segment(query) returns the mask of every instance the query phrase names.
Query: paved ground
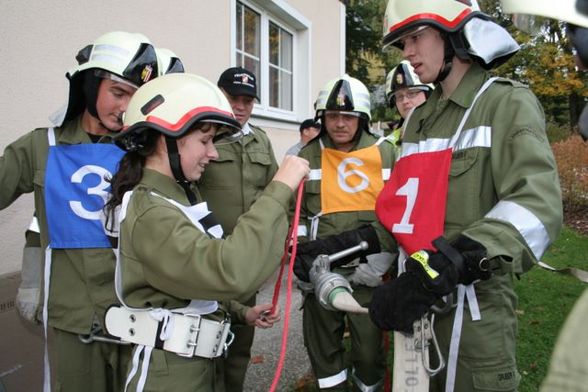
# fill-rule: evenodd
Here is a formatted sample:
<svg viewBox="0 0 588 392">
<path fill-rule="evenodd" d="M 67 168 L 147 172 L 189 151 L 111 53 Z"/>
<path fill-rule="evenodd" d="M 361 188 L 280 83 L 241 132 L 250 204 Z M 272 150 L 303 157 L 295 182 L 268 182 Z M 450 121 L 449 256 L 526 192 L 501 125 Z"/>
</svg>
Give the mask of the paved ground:
<svg viewBox="0 0 588 392">
<path fill-rule="evenodd" d="M 282 279 L 282 286 L 279 303 L 282 310 L 282 321 L 270 329 L 257 329 L 252 350 L 252 362 L 249 367 L 245 383 L 244 391 L 249 392 L 253 391 L 257 392 L 268 391 L 273 380 L 279 357 L 281 345 L 285 312 L 285 306 L 287 278 L 286 270 Z M 301 295 L 294 281 L 292 291 L 292 302 L 290 316 L 287 351 L 285 362 L 277 391 L 286 391 L 293 387 L 296 381 L 310 372 L 310 366 L 302 336 L 302 312 L 299 308 L 301 303 Z M 261 290 L 257 298 L 257 303 L 269 303 L 272 299 L 276 277 L 268 281 Z"/>
</svg>

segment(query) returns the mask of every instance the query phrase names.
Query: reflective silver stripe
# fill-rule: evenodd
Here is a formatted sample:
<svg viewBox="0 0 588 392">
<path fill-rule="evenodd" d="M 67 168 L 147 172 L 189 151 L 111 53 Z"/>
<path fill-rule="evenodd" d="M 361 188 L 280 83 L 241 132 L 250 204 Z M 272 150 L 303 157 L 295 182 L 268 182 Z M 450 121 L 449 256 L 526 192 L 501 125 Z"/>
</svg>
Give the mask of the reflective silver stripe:
<svg viewBox="0 0 588 392">
<path fill-rule="evenodd" d="M 474 147 L 489 148 L 491 147 L 491 127 L 487 126 L 480 126 L 475 128 L 474 128 L 463 131 L 460 137 L 455 146 L 453 146 L 454 151 L 456 151 Z"/>
<path fill-rule="evenodd" d="M 520 205 L 511 201 L 500 201 L 493 209 L 486 214 L 486 218 L 496 219 L 507 222 L 513 225 L 522 236 L 537 259 L 539 260 L 551 242 L 546 229 L 542 222 L 531 211 Z"/>
<path fill-rule="evenodd" d="M 312 169 L 309 174 L 308 176 L 308 180 L 310 181 L 315 180 L 320 180 L 322 177 L 322 170 L 320 169 Z"/>
<path fill-rule="evenodd" d="M 379 390 L 382 385 L 383 385 L 384 381 L 383 379 L 380 380 L 374 384 L 369 386 L 362 382 L 356 374 L 356 372 L 355 368 L 353 368 L 352 373 L 352 379 L 357 388 L 358 389 L 362 392 L 375 392 Z"/>
<path fill-rule="evenodd" d="M 485 148 L 491 148 L 491 139 L 492 129 L 488 126 L 481 126 L 469 129 L 462 132 L 454 147 L 450 145 L 452 139 L 446 138 L 448 139 L 433 138 L 424 140 L 417 143 L 403 143 L 400 158 L 405 157 L 413 154 L 440 151 L 444 150 L 450 147 L 455 151 L 476 147 Z"/>
<path fill-rule="evenodd" d="M 335 375 L 323 378 L 318 379 L 319 388 L 323 389 L 332 387 L 346 381 L 347 379 L 347 369 L 345 369 L 339 373 Z"/>
<path fill-rule="evenodd" d="M 49 128 L 48 129 L 48 142 L 49 146 L 54 146 L 56 145 L 56 141 L 55 132 L 53 127 Z"/>
<path fill-rule="evenodd" d="M 304 225 L 299 225 L 298 228 L 297 232 L 297 236 L 307 236 L 308 232 L 307 227 Z"/>
<path fill-rule="evenodd" d="M 30 224 L 28 228 L 28 230 L 36 233 L 40 233 L 40 229 L 38 220 L 36 216 L 33 216 L 33 217 Z"/>
</svg>

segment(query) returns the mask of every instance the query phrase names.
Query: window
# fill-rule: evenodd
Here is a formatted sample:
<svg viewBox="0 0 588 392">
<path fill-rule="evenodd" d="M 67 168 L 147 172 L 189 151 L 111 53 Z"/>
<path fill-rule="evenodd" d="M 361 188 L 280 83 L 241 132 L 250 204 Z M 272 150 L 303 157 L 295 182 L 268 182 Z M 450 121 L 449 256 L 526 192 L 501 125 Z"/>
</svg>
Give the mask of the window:
<svg viewBox="0 0 588 392">
<path fill-rule="evenodd" d="M 236 46 L 236 65 L 247 69 L 255 74 L 258 82 L 258 88 L 261 83 L 260 74 L 260 67 L 261 55 L 260 51 L 261 31 L 260 27 L 261 23 L 261 15 L 240 3 L 237 3 L 236 18 L 237 26 L 236 35 L 237 33 Z"/>
<path fill-rule="evenodd" d="M 269 100 L 270 106 L 291 111 L 292 107 L 292 35 L 275 24 L 270 22 L 269 33 L 269 83 L 270 87 L 269 94 Z"/>
<path fill-rule="evenodd" d="M 235 41 L 234 50 L 236 66 L 241 66 L 253 72 L 257 76 L 259 101 L 254 113 L 266 117 L 282 119 L 297 120 L 296 115 L 297 107 L 308 105 L 308 90 L 309 72 L 300 72 L 296 70 L 307 70 L 309 66 L 308 56 L 295 56 L 295 54 L 309 50 L 308 33 L 308 21 L 291 9 L 276 9 L 275 5 L 268 7 L 265 0 L 236 0 L 235 5 Z M 305 94 L 299 102 L 300 94 Z"/>
</svg>

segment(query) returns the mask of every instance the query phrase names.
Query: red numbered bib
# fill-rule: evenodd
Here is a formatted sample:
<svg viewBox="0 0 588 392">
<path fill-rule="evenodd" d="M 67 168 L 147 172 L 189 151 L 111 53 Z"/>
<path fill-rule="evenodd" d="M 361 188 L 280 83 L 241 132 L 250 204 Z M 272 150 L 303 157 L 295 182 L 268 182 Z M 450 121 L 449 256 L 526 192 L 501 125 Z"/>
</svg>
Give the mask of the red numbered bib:
<svg viewBox="0 0 588 392">
<path fill-rule="evenodd" d="M 379 220 L 392 234 L 407 254 L 411 254 L 421 249 L 434 249 L 432 241 L 443 234 L 448 186 L 448 179 L 452 155 L 452 148 L 439 151 L 418 153 L 401 158 L 396 164 L 392 172 L 391 178 L 386 184 L 376 201 L 376 213 Z"/>
</svg>

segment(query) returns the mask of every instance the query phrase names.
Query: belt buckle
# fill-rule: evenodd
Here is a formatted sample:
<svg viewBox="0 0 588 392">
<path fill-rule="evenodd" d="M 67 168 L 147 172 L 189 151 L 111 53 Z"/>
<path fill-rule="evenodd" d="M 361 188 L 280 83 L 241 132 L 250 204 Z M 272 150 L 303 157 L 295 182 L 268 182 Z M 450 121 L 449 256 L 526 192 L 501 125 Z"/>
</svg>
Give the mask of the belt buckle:
<svg viewBox="0 0 588 392">
<path fill-rule="evenodd" d="M 181 356 L 192 357 L 195 355 L 196 349 L 198 342 L 199 333 L 201 329 L 201 324 L 202 318 L 200 315 L 190 314 L 186 314 L 183 316 L 189 317 L 192 321 L 190 324 L 187 345 L 189 349 L 189 353 Z"/>
</svg>

